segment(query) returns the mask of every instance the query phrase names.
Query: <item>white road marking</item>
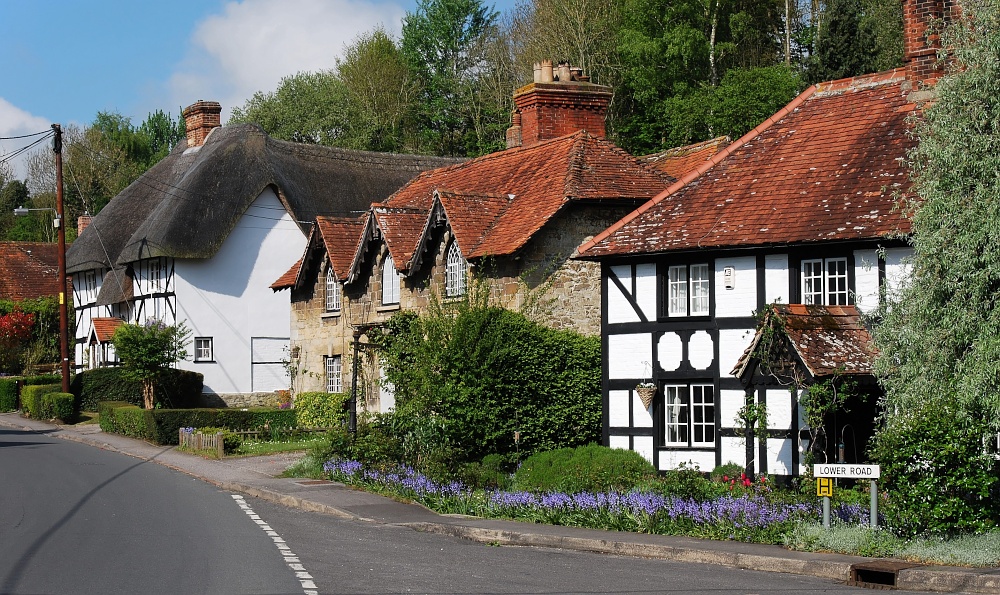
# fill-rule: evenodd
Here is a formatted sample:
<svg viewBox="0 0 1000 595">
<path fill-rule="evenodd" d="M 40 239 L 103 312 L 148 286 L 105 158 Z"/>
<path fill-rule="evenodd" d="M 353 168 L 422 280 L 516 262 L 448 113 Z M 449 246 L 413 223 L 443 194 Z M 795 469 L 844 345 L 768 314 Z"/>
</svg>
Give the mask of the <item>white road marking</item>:
<svg viewBox="0 0 1000 595">
<path fill-rule="evenodd" d="M 242 495 L 232 494 L 232 498 L 249 517 L 257 525 L 270 537 L 299 582 L 305 595 L 318 595 L 319 593 L 311 575 L 306 570 L 296 555 L 290 551 L 289 547 L 281 537 L 247 505 Z"/>
</svg>

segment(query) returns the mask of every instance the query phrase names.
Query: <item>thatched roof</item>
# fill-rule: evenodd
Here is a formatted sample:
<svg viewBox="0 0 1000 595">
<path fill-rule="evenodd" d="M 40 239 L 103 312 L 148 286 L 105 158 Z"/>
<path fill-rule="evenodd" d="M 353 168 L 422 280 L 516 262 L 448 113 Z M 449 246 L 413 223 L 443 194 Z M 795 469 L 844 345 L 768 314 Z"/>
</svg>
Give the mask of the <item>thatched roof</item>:
<svg viewBox="0 0 1000 595">
<path fill-rule="evenodd" d="M 68 272 L 122 264 L 155 256 L 190 258 L 211 258 L 262 190 L 272 187 L 287 210 L 305 232 L 318 215 L 346 215 L 366 211 L 372 203 L 385 199 L 422 171 L 456 163 L 454 159 L 357 151 L 278 141 L 267 136 L 257 125 L 245 124 L 214 129 L 203 145 L 188 151 L 184 142 L 114 198 L 95 218 L 67 253 Z"/>
</svg>

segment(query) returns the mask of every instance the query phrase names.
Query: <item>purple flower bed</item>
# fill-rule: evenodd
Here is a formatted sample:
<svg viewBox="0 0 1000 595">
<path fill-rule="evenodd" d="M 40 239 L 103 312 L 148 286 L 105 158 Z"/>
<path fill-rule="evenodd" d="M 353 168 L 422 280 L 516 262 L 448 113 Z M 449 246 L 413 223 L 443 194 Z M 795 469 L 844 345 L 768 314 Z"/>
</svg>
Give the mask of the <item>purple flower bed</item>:
<svg viewBox="0 0 1000 595">
<path fill-rule="evenodd" d="M 365 487 L 377 492 L 408 497 L 443 513 L 459 513 L 491 518 L 508 518 L 527 521 L 664 534 L 682 534 L 700 537 L 780 544 L 783 536 L 798 522 L 819 520 L 820 510 L 817 504 L 773 501 L 761 494 L 726 495 L 707 502 L 640 491 L 566 494 L 561 492 L 538 494 L 521 491 L 497 491 L 475 492 L 460 482 L 437 482 L 409 467 L 401 467 L 387 471 L 367 469 L 358 461 L 328 461 L 323 469 L 333 479 Z M 834 517 L 845 523 L 863 523 L 867 521 L 867 509 L 858 505 L 840 505 L 833 510 Z"/>
</svg>

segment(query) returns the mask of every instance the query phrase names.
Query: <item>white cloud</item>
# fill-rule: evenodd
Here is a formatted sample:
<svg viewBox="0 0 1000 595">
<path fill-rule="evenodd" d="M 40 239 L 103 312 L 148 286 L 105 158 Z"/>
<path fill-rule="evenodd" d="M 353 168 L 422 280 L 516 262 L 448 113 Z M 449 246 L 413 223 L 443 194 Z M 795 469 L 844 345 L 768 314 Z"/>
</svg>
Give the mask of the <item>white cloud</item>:
<svg viewBox="0 0 1000 595">
<path fill-rule="evenodd" d="M 222 12 L 204 19 L 195 28 L 187 53 L 168 83 L 169 104 L 187 106 L 200 99 L 221 102 L 224 123 L 234 106 L 240 106 L 257 91 L 274 91 L 283 77 L 303 71 L 315 71 L 333 68 L 345 45 L 359 35 L 381 24 L 392 33 L 398 36 L 404 11 L 398 4 L 355 0 L 244 0 L 227 3 Z"/>
<path fill-rule="evenodd" d="M 21 109 L 0 97 L 0 137 L 5 138 L 26 135 L 49 130 L 51 125 L 50 121 Z M 37 140 L 39 136 L 20 139 L 0 140 L 0 160 L 5 160 L 15 152 Z M 37 149 L 30 149 L 11 159 L 10 163 L 16 178 L 21 179 L 25 178 L 24 158 Z M 51 143 L 47 139 L 45 143 Z"/>
</svg>

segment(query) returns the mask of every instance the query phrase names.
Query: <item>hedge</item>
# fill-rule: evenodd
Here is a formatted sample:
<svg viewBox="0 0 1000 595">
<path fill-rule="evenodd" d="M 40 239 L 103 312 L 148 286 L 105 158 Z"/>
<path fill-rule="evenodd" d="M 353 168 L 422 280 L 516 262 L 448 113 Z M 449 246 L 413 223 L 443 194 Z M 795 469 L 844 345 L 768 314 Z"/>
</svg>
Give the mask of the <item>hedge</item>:
<svg viewBox="0 0 1000 595">
<path fill-rule="evenodd" d="M 105 431 L 142 439 L 163 445 L 178 445 L 178 432 L 181 427 L 222 427 L 233 431 L 258 430 L 266 426 L 274 428 L 297 428 L 294 410 L 267 408 L 233 409 L 229 408 L 215 409 L 204 408 L 192 409 L 162 409 L 146 410 L 126 402 L 103 402 L 99 405 L 101 429 Z"/>
<path fill-rule="evenodd" d="M 74 377 L 70 390 L 79 397 L 81 411 L 98 411 L 98 403 L 102 401 L 117 401 L 126 402 L 139 406 L 143 405 L 141 382 L 123 380 L 121 368 L 109 367 L 83 371 Z M 171 408 L 193 408 L 200 405 L 203 386 L 203 374 L 185 370 L 169 369 L 163 372 L 156 383 L 157 402 Z"/>
<path fill-rule="evenodd" d="M 295 395 L 294 404 L 298 426 L 312 428 L 332 428 L 344 425 L 347 419 L 347 405 L 350 395 L 345 393 L 309 392 L 303 392 Z"/>
<path fill-rule="evenodd" d="M 60 392 L 61 384 L 37 384 L 33 385 L 22 386 L 21 395 L 22 410 L 26 413 L 28 417 L 36 419 L 49 419 L 52 417 L 46 409 L 42 398 L 47 394 Z"/>
<path fill-rule="evenodd" d="M 28 376 L 21 378 L 22 386 L 36 385 L 61 384 L 62 378 L 60 374 L 42 374 L 44 375 Z"/>
<path fill-rule="evenodd" d="M 17 410 L 17 401 L 18 393 L 17 380 L 10 378 L 0 378 L 0 412 L 8 412 Z"/>
<path fill-rule="evenodd" d="M 73 394 L 60 392 L 53 392 L 43 395 L 42 400 L 43 414 L 49 418 L 57 418 L 64 422 L 70 422 L 75 416 L 75 398 Z"/>
</svg>

